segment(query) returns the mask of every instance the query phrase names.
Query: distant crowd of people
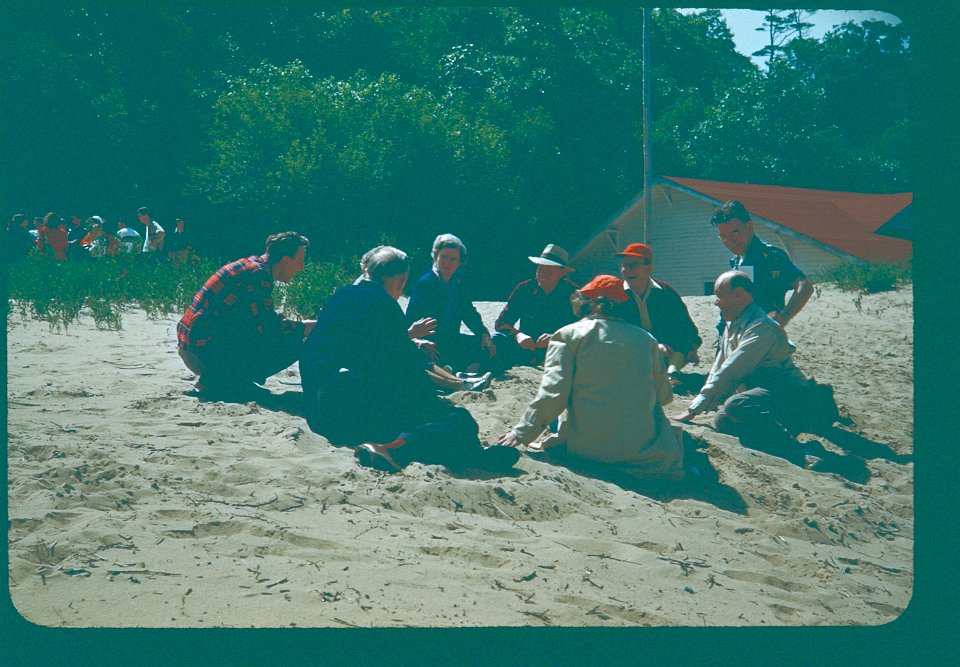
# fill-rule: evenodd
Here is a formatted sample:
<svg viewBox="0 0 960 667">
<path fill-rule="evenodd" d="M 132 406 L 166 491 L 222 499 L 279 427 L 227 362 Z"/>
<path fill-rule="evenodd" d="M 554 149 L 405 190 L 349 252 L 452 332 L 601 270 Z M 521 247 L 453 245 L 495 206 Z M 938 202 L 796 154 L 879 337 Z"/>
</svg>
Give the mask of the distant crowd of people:
<svg viewBox="0 0 960 667">
<path fill-rule="evenodd" d="M 85 220 L 77 213 L 70 214 L 68 221 L 56 212 L 49 212 L 43 217 L 31 217 L 24 213 L 15 214 L 7 222 L 0 250 L 3 260 L 8 263 L 19 261 L 34 253 L 60 261 L 75 261 L 126 254 L 140 254 L 156 259 L 168 259 L 175 262 L 187 261 L 193 254 L 194 249 L 183 218 L 176 219 L 174 231 L 168 234 L 161 225 L 152 218 L 148 208 L 142 207 L 136 211 L 137 225 L 131 226 L 122 218 L 110 225 L 100 215 L 92 215 Z"/>
<path fill-rule="evenodd" d="M 264 254 L 240 259 L 222 267 L 203 284 L 177 326 L 179 354 L 187 367 L 199 376 L 196 391 L 207 399 L 248 400 L 262 393 L 265 379 L 299 361 L 307 424 L 335 444 L 352 445 L 361 464 L 396 471 L 413 461 L 503 471 L 517 463 L 520 445 L 536 443 L 548 453 L 612 465 L 640 477 L 678 479 L 685 474 L 680 424 L 713 410 L 716 429 L 738 436 L 743 444 L 817 470 L 830 470 L 839 457 L 819 447 L 812 464 L 796 435 L 830 426 L 839 417 L 831 388 L 808 379 L 790 360 L 795 349 L 784 329 L 810 299 L 813 284 L 783 251 L 758 239 L 747 208 L 734 200 L 717 209 L 711 220 L 721 242 L 736 255 L 713 285 L 721 332 L 716 359 L 698 394 L 672 426 L 662 408 L 673 400 L 672 380 L 698 358 L 702 339 L 680 295 L 667 282 L 653 278 L 654 252 L 648 245 L 633 242 L 617 253 L 621 275 L 597 275 L 578 286 L 570 278 L 569 254 L 555 243 L 528 259 L 536 266 L 533 277 L 518 282 L 489 332 L 471 299 L 468 281 L 460 269 L 468 263 L 467 247 L 453 234 L 440 234 L 432 245 L 432 268 L 412 284 L 405 312 L 397 302 L 407 286 L 411 261 L 404 250 L 377 245 L 363 256 L 357 280 L 336 290 L 314 320 L 294 321 L 275 312 L 271 298 L 274 283 L 288 281 L 303 268 L 309 240 L 293 231 L 268 237 Z M 480 443 L 478 425 L 469 412 L 442 399 L 437 390 L 482 390 L 515 365 L 543 365 L 542 382 L 517 424 L 491 445 Z"/>
</svg>

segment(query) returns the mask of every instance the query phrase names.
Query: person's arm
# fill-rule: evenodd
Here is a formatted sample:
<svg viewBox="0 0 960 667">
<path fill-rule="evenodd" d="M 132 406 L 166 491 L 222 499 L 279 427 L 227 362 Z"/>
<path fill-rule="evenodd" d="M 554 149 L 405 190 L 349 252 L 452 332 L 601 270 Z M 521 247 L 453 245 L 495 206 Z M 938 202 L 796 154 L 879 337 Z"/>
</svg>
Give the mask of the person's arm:
<svg viewBox="0 0 960 667">
<path fill-rule="evenodd" d="M 504 307 L 501 311 L 494 324 L 494 330 L 515 337 L 520 331 L 516 324 L 521 321 L 524 313 L 524 296 L 527 285 L 526 280 L 515 286 L 508 298 Z"/>
<path fill-rule="evenodd" d="M 555 334 L 548 347 L 544 364 L 544 371 L 538 393 L 528 406 L 517 425 L 511 431 L 519 443 L 524 444 L 531 442 L 555 419 L 567 408 L 572 388 L 575 363 L 576 346 L 574 341 L 568 341 Z"/>
<path fill-rule="evenodd" d="M 774 325 L 761 323 L 746 330 L 742 336 L 736 349 L 720 363 L 716 363 L 703 387 L 691 403 L 689 410 L 692 416 L 716 408 L 722 400 L 731 395 L 746 376 L 750 374 L 769 353 L 778 340 L 776 333 L 770 330 Z"/>
<path fill-rule="evenodd" d="M 804 277 L 796 280 L 792 286 L 793 291 L 785 307 L 781 310 L 770 313 L 769 316 L 783 326 L 795 317 L 805 305 L 813 293 L 814 289 L 813 282 Z"/>
<path fill-rule="evenodd" d="M 273 294 L 273 281 L 268 277 L 270 273 L 259 271 L 249 271 L 241 274 L 243 279 L 237 283 L 236 291 L 240 295 L 247 289 L 246 285 L 253 281 L 253 285 L 249 289 L 251 297 L 249 304 L 249 314 L 253 323 L 252 331 L 258 334 L 266 334 L 277 333 L 283 335 L 296 335 L 301 338 L 305 337 L 306 323 L 294 320 L 285 317 L 274 309 Z"/>
<path fill-rule="evenodd" d="M 669 381 L 663 355 L 657 345 L 651 345 L 652 364 L 652 368 L 654 384 L 657 396 L 661 406 L 669 405 L 672 402 L 674 397 L 672 387 Z"/>
</svg>

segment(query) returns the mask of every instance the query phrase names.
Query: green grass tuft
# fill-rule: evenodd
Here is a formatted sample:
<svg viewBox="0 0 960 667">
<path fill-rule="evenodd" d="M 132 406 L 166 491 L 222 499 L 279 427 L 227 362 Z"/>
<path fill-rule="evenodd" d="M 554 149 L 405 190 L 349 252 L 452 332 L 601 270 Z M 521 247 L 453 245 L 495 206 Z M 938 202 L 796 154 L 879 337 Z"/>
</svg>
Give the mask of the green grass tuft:
<svg viewBox="0 0 960 667">
<path fill-rule="evenodd" d="M 82 312 L 91 315 L 99 329 L 121 330 L 123 310 L 132 305 L 140 306 L 150 318 L 183 312 L 205 280 L 223 264 L 219 260 L 203 259 L 176 266 L 168 262 L 148 260 L 138 254 L 73 262 L 59 262 L 41 256 L 33 255 L 9 267 L 9 295 L 18 313 L 50 323 L 51 328 L 61 329 L 78 320 Z M 345 264 L 309 264 L 288 286 L 278 285 L 274 298 L 280 310 L 290 316 L 313 317 L 336 287 L 351 281 L 355 272 Z"/>
<path fill-rule="evenodd" d="M 831 283 L 835 284 L 842 290 L 869 294 L 879 292 L 895 290 L 898 286 L 912 283 L 912 270 L 911 265 L 856 262 L 838 264 L 822 270 L 817 277 L 817 282 Z"/>
</svg>

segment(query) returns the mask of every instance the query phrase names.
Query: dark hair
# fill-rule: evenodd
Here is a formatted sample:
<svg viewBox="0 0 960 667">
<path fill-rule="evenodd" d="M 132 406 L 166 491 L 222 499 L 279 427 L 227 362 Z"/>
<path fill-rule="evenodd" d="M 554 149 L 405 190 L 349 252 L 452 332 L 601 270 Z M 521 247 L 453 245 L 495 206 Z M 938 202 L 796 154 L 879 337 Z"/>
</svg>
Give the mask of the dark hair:
<svg viewBox="0 0 960 667">
<path fill-rule="evenodd" d="M 65 221 L 61 218 L 59 214 L 51 211 L 43 218 L 43 225 L 48 227 L 52 226 L 57 227 L 65 224 Z"/>
<path fill-rule="evenodd" d="M 570 300 L 574 314 L 578 317 L 584 317 L 596 312 L 610 314 L 613 304 L 607 297 L 601 296 L 593 298 L 585 296 L 579 290 L 571 293 Z"/>
<path fill-rule="evenodd" d="M 309 240 L 305 237 L 293 231 L 288 231 L 268 236 L 265 245 L 265 254 L 268 255 L 270 263 L 275 264 L 282 260 L 283 257 L 294 257 L 300 248 L 309 246 Z"/>
<path fill-rule="evenodd" d="M 737 219 L 745 223 L 751 220 L 750 214 L 742 203 L 737 200 L 732 200 L 726 202 L 716 210 L 710 221 L 711 225 L 716 226 L 719 224 L 726 223 L 734 219 Z"/>
<path fill-rule="evenodd" d="M 141 215 L 150 215 L 149 211 L 147 207 L 139 207 L 136 213 L 138 216 Z"/>
</svg>

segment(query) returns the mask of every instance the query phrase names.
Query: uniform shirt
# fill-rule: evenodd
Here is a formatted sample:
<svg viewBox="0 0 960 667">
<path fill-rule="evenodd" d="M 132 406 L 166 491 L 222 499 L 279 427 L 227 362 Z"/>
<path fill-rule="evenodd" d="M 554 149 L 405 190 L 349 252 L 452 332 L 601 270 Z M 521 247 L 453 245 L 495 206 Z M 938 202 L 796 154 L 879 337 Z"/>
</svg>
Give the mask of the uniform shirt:
<svg viewBox="0 0 960 667">
<path fill-rule="evenodd" d="M 494 329 L 505 334 L 512 335 L 522 332 L 535 339 L 545 333 L 551 334 L 576 319 L 571 306 L 570 297 L 579 287 L 567 278 L 562 278 L 548 295 L 534 278 L 520 282 L 513 290 L 495 322 Z"/>
<path fill-rule="evenodd" d="M 567 411 L 559 432 L 570 453 L 607 463 L 627 463 L 642 468 L 647 475 L 674 477 L 680 474 L 682 463 L 682 450 L 661 408 L 673 398 L 662 356 L 655 340 L 648 332 L 618 319 L 594 318 L 588 317 L 561 328 L 553 334 L 547 350 L 542 381 L 536 395 L 513 430 L 522 443 L 532 442 L 555 418 Z"/>
<path fill-rule="evenodd" d="M 734 257 L 730 262 L 731 268 L 743 271 L 751 277 L 755 285 L 754 296 L 755 303 L 761 306 L 765 312 L 778 311 L 784 309 L 786 292 L 792 289 L 793 284 L 799 279 L 805 279 L 805 275 L 790 259 L 786 252 L 775 246 L 766 243 L 754 236 L 742 257 Z"/>
<path fill-rule="evenodd" d="M 182 348 L 200 349 L 214 341 L 235 340 L 250 336 L 304 336 L 305 324 L 285 318 L 275 311 L 272 298 L 274 283 L 266 256 L 250 256 L 225 265 L 210 277 L 199 290 L 177 326 L 178 345 Z"/>
<path fill-rule="evenodd" d="M 761 371 L 764 375 L 798 376 L 800 372 L 793 363 L 791 358 L 795 348 L 789 341 L 782 327 L 766 315 L 765 309 L 753 303 L 735 320 L 727 326 L 723 334 L 719 351 L 703 388 L 690 404 L 689 411 L 694 414 L 714 409 L 729 396 L 737 392 L 740 384 L 752 384 L 750 375 L 757 378 Z"/>
</svg>

